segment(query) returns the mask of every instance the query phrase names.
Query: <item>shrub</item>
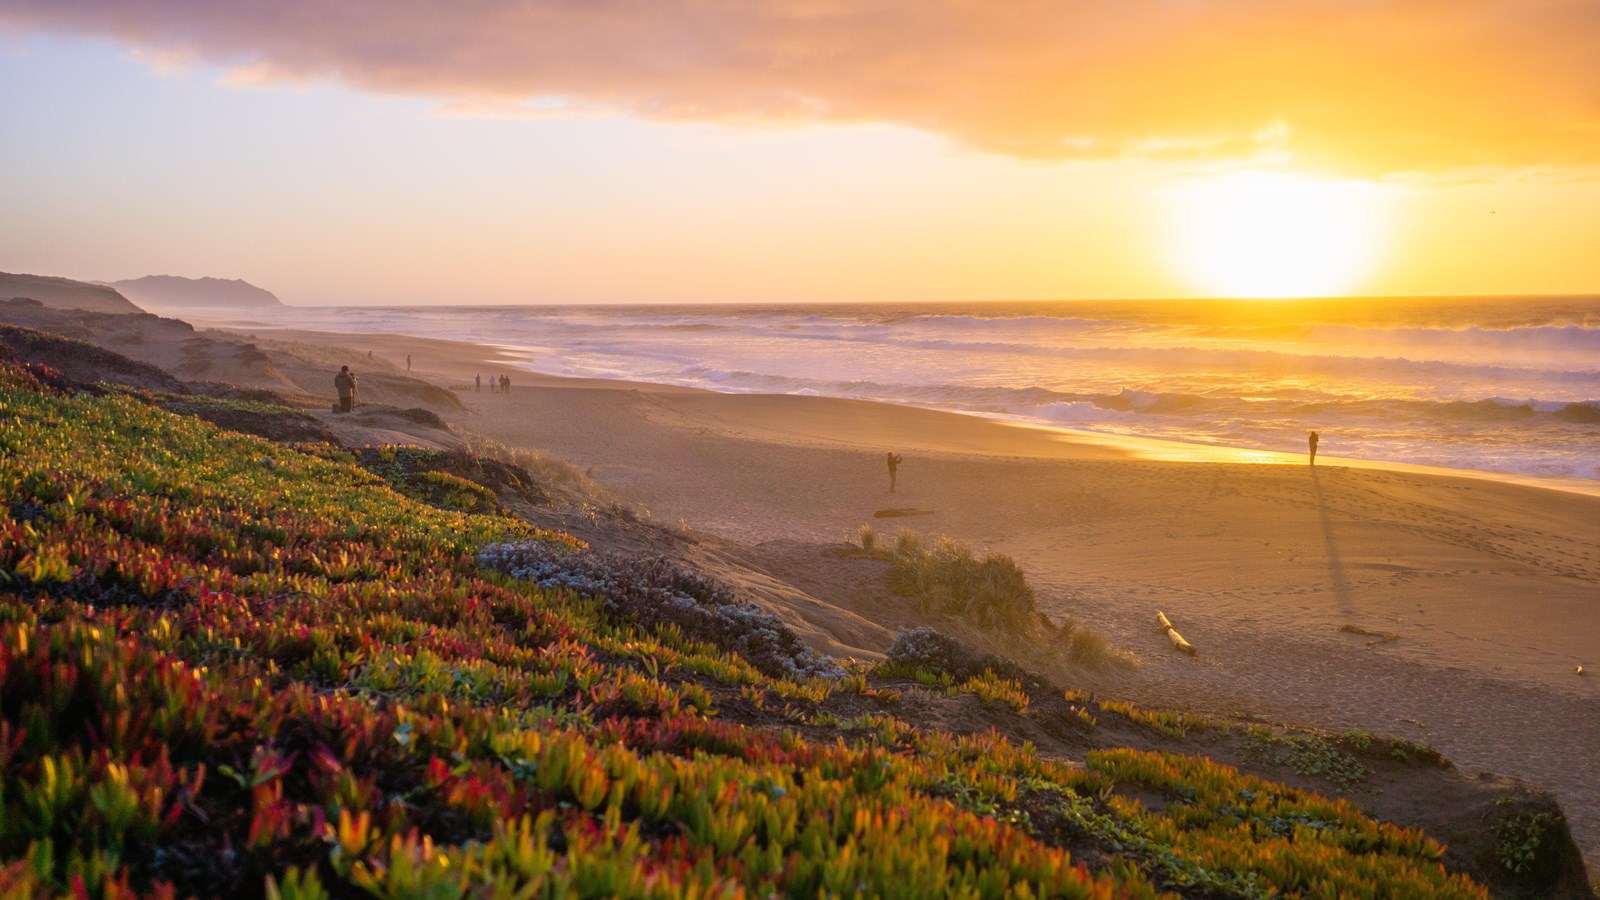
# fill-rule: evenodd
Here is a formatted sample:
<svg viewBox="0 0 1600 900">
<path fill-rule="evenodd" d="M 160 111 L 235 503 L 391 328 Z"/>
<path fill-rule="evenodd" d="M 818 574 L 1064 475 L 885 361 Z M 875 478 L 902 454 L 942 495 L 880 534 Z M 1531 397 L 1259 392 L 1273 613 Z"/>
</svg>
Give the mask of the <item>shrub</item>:
<svg viewBox="0 0 1600 900">
<path fill-rule="evenodd" d="M 930 543 L 910 529 L 899 530 L 892 549 L 881 548 L 872 526 L 863 524 L 857 532 L 863 552 L 890 560 L 889 584 L 892 591 L 912 597 L 919 612 L 936 620 L 945 619 L 977 628 L 971 639 L 980 644 L 998 644 L 1005 653 L 1014 653 L 1029 668 L 1066 675 L 1073 668 L 1135 667 L 1133 657 L 1110 646 L 1101 636 L 1068 620 L 1057 626 L 1038 610 L 1035 595 L 1019 565 L 1009 556 L 990 550 L 979 560 L 968 545 L 943 536 Z"/>
<path fill-rule="evenodd" d="M 1529 812 L 1518 815 L 1501 816 L 1491 821 L 1490 826 L 1498 841 L 1498 855 L 1502 865 L 1513 874 L 1521 874 L 1531 869 L 1537 860 L 1539 849 L 1551 827 L 1559 823 L 1559 816 L 1549 812 Z"/>
<path fill-rule="evenodd" d="M 560 587 L 602 599 L 611 616 L 649 627 L 675 626 L 691 638 L 705 641 L 739 654 L 760 670 L 772 675 L 843 678 L 846 673 L 833 658 L 809 649 L 778 617 L 738 598 L 732 589 L 663 557 L 627 558 L 589 551 L 563 551 L 545 543 L 539 541 L 485 546 L 478 558 L 486 567 L 548 587 Z"/>
<path fill-rule="evenodd" d="M 1028 673 L 1014 661 L 999 656 L 984 654 L 930 627 L 920 627 L 900 631 L 886 654 L 888 664 L 907 674 L 920 670 L 940 675 L 947 675 L 956 682 L 962 682 L 991 673 L 1002 678 L 1020 680 L 1028 677 Z"/>
<path fill-rule="evenodd" d="M 1027 630 L 1040 623 L 1042 616 L 1037 610 L 1034 593 L 1021 569 L 1010 556 L 990 550 L 979 560 L 968 544 L 942 537 L 929 546 L 910 530 L 901 530 L 891 560 L 889 584 L 895 592 L 912 597 L 921 613 L 955 617 L 983 628 L 1016 632 Z"/>
<path fill-rule="evenodd" d="M 561 487 L 570 491 L 580 499 L 596 506 L 624 511 L 612 493 L 594 481 L 591 475 L 568 461 L 526 448 L 513 448 L 489 439 L 474 437 L 468 440 L 467 450 L 477 457 L 498 460 L 518 467 L 537 476 L 547 484 Z"/>
</svg>

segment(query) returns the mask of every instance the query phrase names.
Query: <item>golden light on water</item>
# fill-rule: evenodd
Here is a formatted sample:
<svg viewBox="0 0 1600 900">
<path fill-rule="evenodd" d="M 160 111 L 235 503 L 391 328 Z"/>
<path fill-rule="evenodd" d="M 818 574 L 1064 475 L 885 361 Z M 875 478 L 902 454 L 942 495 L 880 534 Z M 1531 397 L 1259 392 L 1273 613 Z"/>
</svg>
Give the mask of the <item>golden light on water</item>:
<svg viewBox="0 0 1600 900">
<path fill-rule="evenodd" d="M 1251 298 L 1333 296 L 1351 292 L 1373 273 L 1383 251 L 1388 222 L 1388 197 L 1382 188 L 1369 182 L 1326 179 L 1277 172 L 1247 171 L 1193 181 L 1168 194 L 1173 258 L 1182 275 L 1199 290 L 1213 296 Z"/>
</svg>

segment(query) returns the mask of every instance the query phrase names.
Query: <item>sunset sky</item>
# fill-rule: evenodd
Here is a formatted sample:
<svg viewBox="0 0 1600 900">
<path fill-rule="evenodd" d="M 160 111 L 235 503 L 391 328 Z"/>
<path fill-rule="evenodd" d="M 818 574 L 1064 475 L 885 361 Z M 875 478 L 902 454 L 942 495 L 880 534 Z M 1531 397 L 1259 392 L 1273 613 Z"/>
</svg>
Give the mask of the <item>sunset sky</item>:
<svg viewBox="0 0 1600 900">
<path fill-rule="evenodd" d="M 296 304 L 587 302 L 999 300 L 1341 293 L 1390 294 L 1600 293 L 1600 4 L 1591 0 L 984 2 L 977 0 L 477 0 L 288 0 L 250 5 L 189 0 L 0 0 L 0 270 L 110 280 L 153 274 L 245 278 Z"/>
</svg>

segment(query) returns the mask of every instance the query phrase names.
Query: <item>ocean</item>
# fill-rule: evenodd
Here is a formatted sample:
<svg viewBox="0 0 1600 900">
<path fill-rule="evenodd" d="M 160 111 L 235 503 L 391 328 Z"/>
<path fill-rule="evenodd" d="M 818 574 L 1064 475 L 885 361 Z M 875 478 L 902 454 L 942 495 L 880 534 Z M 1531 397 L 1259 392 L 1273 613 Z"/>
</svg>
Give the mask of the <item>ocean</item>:
<svg viewBox="0 0 1600 900">
<path fill-rule="evenodd" d="M 876 400 L 1094 433 L 1303 454 L 1308 430 L 1321 432 L 1321 455 L 1558 478 L 1600 480 L 1600 297 L 1508 298 L 1364 298 L 1294 301 L 1090 301 L 1017 303 L 656 306 L 560 306 L 287 308 L 227 323 L 251 331 L 292 326 L 347 333 L 391 333 L 493 344 L 512 352 L 521 368 L 542 373 L 674 384 L 725 392 L 803 394 Z"/>
</svg>

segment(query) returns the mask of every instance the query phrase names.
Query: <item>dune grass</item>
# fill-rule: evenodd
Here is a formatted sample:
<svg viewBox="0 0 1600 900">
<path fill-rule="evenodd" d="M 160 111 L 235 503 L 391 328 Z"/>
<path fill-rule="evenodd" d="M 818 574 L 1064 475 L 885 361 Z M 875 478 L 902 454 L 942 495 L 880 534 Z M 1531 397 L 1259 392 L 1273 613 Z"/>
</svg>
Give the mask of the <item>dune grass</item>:
<svg viewBox="0 0 1600 900">
<path fill-rule="evenodd" d="M 991 550 L 978 557 L 967 544 L 945 537 L 929 540 L 907 529 L 898 533 L 890 558 L 889 586 L 896 592 L 914 598 L 921 613 L 954 617 L 988 630 L 1025 631 L 1039 624 L 1040 618 L 1033 590 L 1022 571 L 1011 557 Z"/>
<path fill-rule="evenodd" d="M 888 546 L 868 523 L 858 528 L 855 538 L 863 553 L 890 562 L 889 585 L 892 591 L 912 598 L 919 613 L 932 619 L 977 628 L 978 632 L 963 632 L 964 639 L 980 648 L 1014 656 L 1037 667 L 1058 671 L 1062 666 L 1098 669 L 1133 666 L 1132 657 L 1109 644 L 1102 636 L 1070 619 L 1054 622 L 1038 609 L 1036 595 L 1020 566 L 1009 555 L 988 549 L 979 557 L 968 544 L 948 537 L 929 537 L 901 528 Z"/>
<path fill-rule="evenodd" d="M 563 488 L 581 503 L 594 507 L 621 511 L 625 508 L 613 493 L 590 477 L 588 473 L 566 460 L 533 449 L 512 447 L 488 438 L 474 435 L 468 436 L 466 449 L 471 453 L 488 458 L 509 462 L 519 466 L 542 479 L 545 483 Z"/>
</svg>

